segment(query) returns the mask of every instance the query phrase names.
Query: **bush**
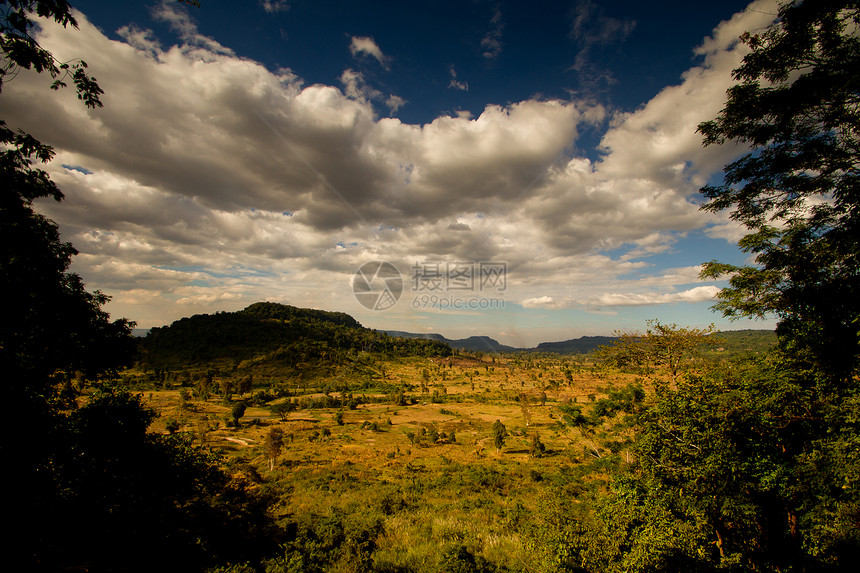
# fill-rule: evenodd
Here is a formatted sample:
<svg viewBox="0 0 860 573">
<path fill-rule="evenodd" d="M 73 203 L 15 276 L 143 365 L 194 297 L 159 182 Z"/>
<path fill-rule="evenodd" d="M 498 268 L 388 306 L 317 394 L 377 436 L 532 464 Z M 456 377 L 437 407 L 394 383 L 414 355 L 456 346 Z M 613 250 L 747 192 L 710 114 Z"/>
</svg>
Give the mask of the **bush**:
<svg viewBox="0 0 860 573">
<path fill-rule="evenodd" d="M 483 556 L 473 554 L 468 548 L 463 545 L 458 545 L 451 548 L 444 552 L 440 566 L 439 571 L 443 573 L 490 573 L 496 570 Z"/>
<path fill-rule="evenodd" d="M 278 415 L 282 419 L 286 419 L 288 413 L 296 409 L 296 404 L 288 400 L 283 402 L 269 406 L 270 411 Z"/>
<path fill-rule="evenodd" d="M 235 424 L 238 425 L 239 423 L 239 419 L 244 416 L 246 409 L 246 405 L 244 401 L 239 401 L 234 404 L 231 411 L 231 415 Z"/>
<path fill-rule="evenodd" d="M 179 422 L 176 419 L 170 418 L 165 421 L 165 427 L 169 434 L 173 434 L 177 432 L 181 427 Z"/>
<path fill-rule="evenodd" d="M 542 457 L 545 453 L 546 449 L 544 444 L 540 440 L 539 433 L 534 433 L 531 438 L 530 448 L 529 452 L 532 457 L 538 458 Z"/>
</svg>

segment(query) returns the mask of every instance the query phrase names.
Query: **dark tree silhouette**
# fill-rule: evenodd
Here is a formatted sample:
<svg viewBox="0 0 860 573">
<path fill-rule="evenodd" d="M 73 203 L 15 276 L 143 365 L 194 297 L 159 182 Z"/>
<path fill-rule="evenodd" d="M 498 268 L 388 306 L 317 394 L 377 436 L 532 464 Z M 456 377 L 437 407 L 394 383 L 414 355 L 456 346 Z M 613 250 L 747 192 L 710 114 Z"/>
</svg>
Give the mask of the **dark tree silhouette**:
<svg viewBox="0 0 860 573">
<path fill-rule="evenodd" d="M 155 414 L 142 406 L 140 399 L 103 381 L 132 356 L 131 322 L 111 319 L 102 308 L 108 299 L 102 292 L 87 292 L 80 277 L 67 271 L 76 249 L 61 240 L 56 224 L 34 211 L 33 201 L 45 198 L 60 201 L 64 196 L 37 163 L 50 161 L 54 151 L 25 132 L 15 131 L 0 120 L 0 294 L 4 301 L 0 331 L 0 362 L 7 402 L 14 405 L 13 414 L 2 417 L 0 455 L 4 462 L 5 517 L 15 525 L 6 533 L 4 563 L 12 570 L 43 571 L 67 570 L 142 571 L 169 568 L 197 572 L 218 564 L 258 558 L 276 548 L 275 531 L 262 500 L 254 497 L 221 470 L 212 456 L 175 436 L 158 436 L 146 431 Z M 51 75 L 58 90 L 71 80 L 84 106 L 99 108 L 101 90 L 83 61 L 60 63 L 33 38 L 37 18 L 49 18 L 65 26 L 77 27 L 66 1 L 3 0 L 0 4 L 0 92 L 8 75 L 28 70 Z M 98 381 L 95 392 L 82 407 L 76 401 L 72 380 Z"/>
</svg>

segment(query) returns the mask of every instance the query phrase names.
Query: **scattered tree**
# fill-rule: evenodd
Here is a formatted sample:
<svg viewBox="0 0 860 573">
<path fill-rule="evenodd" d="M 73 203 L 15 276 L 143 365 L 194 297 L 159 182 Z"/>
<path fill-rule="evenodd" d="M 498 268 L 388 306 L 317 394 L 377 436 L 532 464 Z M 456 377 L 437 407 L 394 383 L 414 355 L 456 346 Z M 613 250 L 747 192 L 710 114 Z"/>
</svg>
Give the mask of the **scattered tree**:
<svg viewBox="0 0 860 573">
<path fill-rule="evenodd" d="M 703 347 L 720 343 L 712 335 L 715 331 L 714 325 L 704 329 L 678 327 L 674 324 L 665 325 L 656 320 L 649 320 L 645 333 L 617 333 L 618 339 L 610 346 L 601 347 L 596 354 L 599 361 L 622 368 L 632 366 L 655 371 L 673 384 L 677 382 L 679 374 L 693 362 Z"/>
<path fill-rule="evenodd" d="M 541 442 L 540 437 L 538 431 L 531 435 L 529 452 L 531 457 L 538 458 L 543 457 L 546 451 L 545 445 Z"/>
<path fill-rule="evenodd" d="M 246 406 L 245 402 L 240 400 L 233 404 L 231 411 L 232 420 L 234 425 L 238 426 L 240 422 L 240 418 L 244 416 L 246 410 Z"/>
<path fill-rule="evenodd" d="M 284 434 L 282 428 L 274 427 L 269 430 L 265 437 L 264 444 L 264 450 L 269 461 L 269 467 L 270 471 L 273 471 L 275 462 L 283 447 L 284 443 Z"/>
<path fill-rule="evenodd" d="M 530 399 L 528 395 L 522 392 L 519 397 L 519 403 L 522 413 L 524 422 L 526 427 L 529 427 L 531 420 L 530 403 Z"/>
<path fill-rule="evenodd" d="M 497 450 L 497 452 L 501 452 L 502 447 L 504 446 L 505 440 L 508 434 L 505 426 L 500 420 L 496 420 L 492 427 L 492 431 L 494 440 L 494 444 Z"/>
<path fill-rule="evenodd" d="M 253 381 L 252 376 L 248 375 L 241 378 L 238 383 L 238 390 L 239 394 L 243 396 L 249 392 L 252 388 Z"/>
<path fill-rule="evenodd" d="M 600 459 L 603 455 L 595 442 L 595 433 L 594 428 L 598 422 L 583 413 L 582 406 L 575 404 L 560 404 L 559 408 L 561 415 L 561 420 L 563 424 L 570 428 L 576 429 L 587 444 L 593 456 Z"/>
<path fill-rule="evenodd" d="M 179 422 L 176 419 L 170 418 L 165 421 L 165 428 L 169 434 L 174 434 L 179 430 L 181 426 Z"/>
</svg>

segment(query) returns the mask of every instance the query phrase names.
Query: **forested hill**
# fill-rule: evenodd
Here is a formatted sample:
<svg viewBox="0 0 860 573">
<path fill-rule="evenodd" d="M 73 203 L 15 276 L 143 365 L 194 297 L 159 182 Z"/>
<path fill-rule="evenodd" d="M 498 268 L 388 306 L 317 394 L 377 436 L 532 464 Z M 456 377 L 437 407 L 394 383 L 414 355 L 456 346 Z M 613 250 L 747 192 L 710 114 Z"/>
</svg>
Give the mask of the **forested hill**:
<svg viewBox="0 0 860 573">
<path fill-rule="evenodd" d="M 275 365 L 279 368 L 320 365 L 324 362 L 333 365 L 343 362 L 349 353 L 366 352 L 394 355 L 446 356 L 452 353 L 451 348 L 438 341 L 398 339 L 362 326 L 352 317 L 344 313 L 300 308 L 269 302 L 259 302 L 239 311 L 196 315 L 180 319 L 167 326 L 153 329 L 140 342 L 140 361 L 147 366 L 157 368 L 172 368 L 228 362 L 256 365 Z"/>
</svg>

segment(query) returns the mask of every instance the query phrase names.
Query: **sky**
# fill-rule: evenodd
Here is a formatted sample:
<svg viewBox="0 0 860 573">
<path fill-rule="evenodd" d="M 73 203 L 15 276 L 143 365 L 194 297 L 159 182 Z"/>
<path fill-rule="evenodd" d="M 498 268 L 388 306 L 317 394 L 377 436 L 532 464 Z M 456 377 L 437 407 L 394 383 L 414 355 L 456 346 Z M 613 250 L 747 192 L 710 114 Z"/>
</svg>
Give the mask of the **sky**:
<svg viewBox="0 0 860 573">
<path fill-rule="evenodd" d="M 0 117 L 55 147 L 56 158 L 45 168 L 67 197 L 62 203 L 40 202 L 37 208 L 58 223 L 63 237 L 79 250 L 72 267 L 88 286 L 112 297 L 106 310 L 148 329 L 194 314 L 237 310 L 262 300 L 348 313 L 368 328 L 439 333 L 454 339 L 479 334 L 519 348 L 582 336 L 644 329 L 646 319 L 693 327 L 773 328 L 773 321 L 727 321 L 710 308 L 723 281 L 699 280 L 700 265 L 706 261 L 749 262 L 735 245 L 744 232 L 727 215 L 701 212 L 701 186 L 719 181 L 722 167 L 746 151 L 735 144 L 704 147 L 696 125 L 717 115 L 746 48 L 736 40 L 742 33 L 767 27 L 776 12 L 774 0 L 708 2 L 589 0 L 516 2 L 495 1 L 335 2 L 311 0 L 202 1 L 199 8 L 176 2 L 78 0 L 77 31 L 44 22 L 38 41 L 63 61 L 83 58 L 104 91 L 102 108 L 87 110 L 69 89 L 50 91 L 48 78 L 24 72 L 2 86 Z"/>
</svg>

